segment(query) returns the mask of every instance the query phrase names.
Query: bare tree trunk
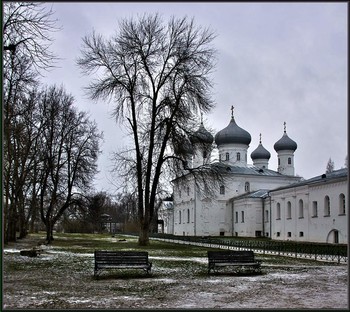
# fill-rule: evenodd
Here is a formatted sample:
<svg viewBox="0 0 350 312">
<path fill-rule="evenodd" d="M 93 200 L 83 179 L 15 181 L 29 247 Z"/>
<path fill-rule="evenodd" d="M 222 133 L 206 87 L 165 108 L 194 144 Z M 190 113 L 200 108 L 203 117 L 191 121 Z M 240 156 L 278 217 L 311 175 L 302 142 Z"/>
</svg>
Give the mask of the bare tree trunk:
<svg viewBox="0 0 350 312">
<path fill-rule="evenodd" d="M 14 204 L 10 204 L 10 208 L 8 216 L 8 220 L 7 237 L 7 241 L 10 242 L 15 242 L 16 240 L 16 231 L 17 215 L 15 210 L 15 206 Z"/>
<path fill-rule="evenodd" d="M 140 226 L 139 238 L 138 242 L 140 246 L 147 246 L 150 244 L 149 241 L 149 222 L 145 220 Z"/>
<path fill-rule="evenodd" d="M 54 240 L 53 235 L 53 229 L 54 223 L 53 225 L 51 220 L 47 220 L 46 225 L 46 240 L 47 244 L 49 244 Z"/>
</svg>

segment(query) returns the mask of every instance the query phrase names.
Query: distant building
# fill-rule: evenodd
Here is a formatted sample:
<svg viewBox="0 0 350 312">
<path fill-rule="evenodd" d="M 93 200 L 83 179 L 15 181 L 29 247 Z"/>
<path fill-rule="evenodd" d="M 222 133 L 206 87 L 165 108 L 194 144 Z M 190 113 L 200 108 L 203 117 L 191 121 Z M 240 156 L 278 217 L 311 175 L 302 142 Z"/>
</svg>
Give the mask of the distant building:
<svg viewBox="0 0 350 312">
<path fill-rule="evenodd" d="M 174 230 L 174 223 L 173 216 L 174 218 L 173 207 L 173 201 L 171 200 L 164 200 L 158 212 L 158 233 L 173 234 Z"/>
<path fill-rule="evenodd" d="M 318 177 L 304 181 L 299 177 L 295 176 L 294 159 L 294 153 L 297 148 L 297 143 L 288 137 L 284 123 L 284 133 L 274 146 L 278 159 L 278 166 L 277 171 L 271 170 L 268 163 L 271 155 L 262 145 L 261 136 L 259 145 L 250 155 L 253 161 L 253 165 L 247 164 L 248 154 L 248 148 L 252 138 L 249 133 L 238 126 L 232 113 L 230 124 L 215 135 L 215 141 L 218 151 L 219 161 L 211 161 L 214 138 L 204 127 L 203 122 L 191 140 L 193 150 L 188 161 L 188 166 L 197 166 L 205 164 L 216 167 L 226 177 L 225 184 L 219 186 L 214 196 L 208 196 L 201 194 L 196 190 L 194 181 L 184 183 L 184 176 L 177 177 L 174 181 L 173 234 L 178 235 L 203 236 L 219 236 L 270 237 L 274 239 L 321 242 L 347 243 L 347 222 L 348 206 L 346 202 L 347 170 L 341 169 L 322 177 Z"/>
</svg>

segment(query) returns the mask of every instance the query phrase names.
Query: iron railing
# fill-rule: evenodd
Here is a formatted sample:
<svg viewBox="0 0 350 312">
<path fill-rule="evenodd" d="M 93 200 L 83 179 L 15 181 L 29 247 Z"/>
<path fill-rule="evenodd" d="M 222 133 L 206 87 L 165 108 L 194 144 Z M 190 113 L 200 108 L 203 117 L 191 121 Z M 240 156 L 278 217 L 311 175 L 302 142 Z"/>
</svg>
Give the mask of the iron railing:
<svg viewBox="0 0 350 312">
<path fill-rule="evenodd" d="M 188 244 L 212 248 L 244 250 L 253 250 L 258 253 L 266 254 L 270 254 L 300 258 L 325 261 L 330 261 L 340 263 L 347 263 L 348 255 L 348 250 L 347 245 L 339 244 L 327 244 L 303 242 L 277 241 L 266 239 L 241 239 L 237 238 L 205 237 L 183 236 L 178 236 L 167 234 L 153 233 L 150 237 L 176 243 L 184 244 Z"/>
</svg>

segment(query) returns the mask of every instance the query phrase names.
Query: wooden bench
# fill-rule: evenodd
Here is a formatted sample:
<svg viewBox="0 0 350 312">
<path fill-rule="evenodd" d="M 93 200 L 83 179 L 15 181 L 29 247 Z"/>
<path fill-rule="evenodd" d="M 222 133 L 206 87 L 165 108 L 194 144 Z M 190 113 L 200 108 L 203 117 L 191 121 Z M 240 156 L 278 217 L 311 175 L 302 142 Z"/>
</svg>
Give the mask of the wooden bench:
<svg viewBox="0 0 350 312">
<path fill-rule="evenodd" d="M 253 271 L 257 273 L 261 273 L 261 260 L 255 260 L 254 253 L 253 251 L 235 251 L 208 251 L 208 275 L 212 269 L 214 272 L 218 268 L 226 266 L 232 266 L 239 267 L 240 269 L 244 267 L 247 270 Z"/>
<path fill-rule="evenodd" d="M 94 276 L 97 276 L 100 270 L 107 269 L 144 269 L 148 274 L 151 270 L 152 264 L 148 259 L 148 252 L 132 251 L 105 251 L 95 250 L 94 255 L 95 262 L 94 271 Z"/>
</svg>

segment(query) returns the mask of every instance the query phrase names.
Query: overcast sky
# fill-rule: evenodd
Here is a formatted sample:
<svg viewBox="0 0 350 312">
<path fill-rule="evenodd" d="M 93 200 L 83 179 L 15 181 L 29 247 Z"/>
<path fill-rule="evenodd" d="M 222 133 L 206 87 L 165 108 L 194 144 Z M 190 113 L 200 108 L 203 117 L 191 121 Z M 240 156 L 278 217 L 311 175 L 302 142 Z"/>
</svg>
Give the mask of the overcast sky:
<svg viewBox="0 0 350 312">
<path fill-rule="evenodd" d="M 347 71 L 348 65 L 347 36 L 347 3 L 245 3 L 215 2 L 211 3 L 159 2 L 108 2 L 104 3 L 57 2 L 48 4 L 54 11 L 62 30 L 54 34 L 52 49 L 61 59 L 58 63 L 59 67 L 46 74 L 44 83 L 61 85 L 75 97 L 77 106 L 82 110 L 88 111 L 103 132 L 105 139 L 101 147 L 103 151 L 98 163 L 100 172 L 96 178 L 95 188 L 113 193 L 117 190 L 111 183 L 112 177 L 109 172 L 112 168 L 111 153 L 125 145 L 125 134 L 110 116 L 114 104 L 96 103 L 87 98 L 83 89 L 93 77 L 84 77 L 76 64 L 82 45 L 82 38 L 93 30 L 108 38 L 118 30 L 118 20 L 146 13 L 160 13 L 166 21 L 172 15 L 194 17 L 196 24 L 213 30 L 217 35 L 214 44 L 218 51 L 216 71 L 213 75 L 214 87 L 212 96 L 217 106 L 204 119 L 205 127 L 214 129 L 213 135 L 228 125 L 231 114 L 231 105 L 235 107 L 234 113 L 237 124 L 251 134 L 252 140 L 248 150 L 249 156 L 259 144 L 259 134 L 262 133 L 262 144 L 271 154 L 269 168 L 277 171 L 277 155 L 273 148 L 274 143 L 283 136 L 283 123 L 287 122 L 287 135 L 299 144 L 294 157 L 296 174 L 307 179 L 324 173 L 329 157 L 334 161 L 336 170 L 344 166 L 347 150 Z M 248 156 L 248 164 L 253 161 Z"/>
</svg>

